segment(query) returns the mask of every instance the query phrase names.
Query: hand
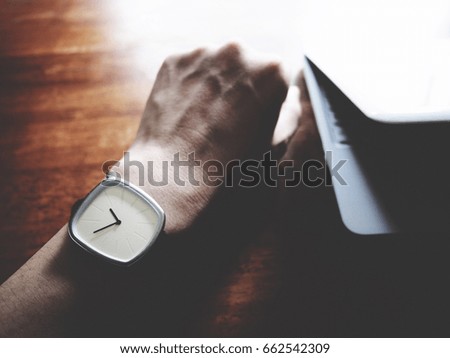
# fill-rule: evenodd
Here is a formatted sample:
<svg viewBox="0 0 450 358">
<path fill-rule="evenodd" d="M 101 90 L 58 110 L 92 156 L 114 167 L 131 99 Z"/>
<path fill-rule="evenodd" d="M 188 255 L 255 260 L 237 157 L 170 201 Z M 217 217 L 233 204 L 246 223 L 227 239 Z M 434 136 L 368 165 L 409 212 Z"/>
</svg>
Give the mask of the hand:
<svg viewBox="0 0 450 358">
<path fill-rule="evenodd" d="M 130 179 L 134 184 L 138 184 L 158 201 L 165 211 L 167 218 L 165 232 L 170 233 L 178 233 L 190 227 L 200 212 L 208 206 L 218 188 L 206 185 L 201 181 L 197 186 L 190 183 L 182 186 L 174 180 L 174 169 L 169 165 L 176 153 L 180 153 L 180 160 L 186 160 L 189 153 L 195 153 L 195 159 L 204 162 L 208 160 L 216 160 L 224 164 L 234 159 L 244 160 L 255 154 L 260 159 L 263 152 L 269 149 L 271 140 L 281 106 L 287 92 L 287 83 L 283 76 L 278 63 L 250 61 L 239 46 L 231 44 L 216 51 L 200 49 L 186 55 L 169 57 L 163 64 L 158 74 L 146 106 L 136 140 L 130 150 L 130 159 L 139 161 L 145 165 L 144 173 L 138 173 L 135 167 Z M 163 161 L 169 161 L 168 186 L 155 186 L 148 183 L 148 163 L 151 159 L 154 171 L 161 171 Z M 201 167 L 195 167 L 196 178 L 201 178 L 203 174 Z M 179 174 L 186 180 L 188 175 L 187 169 Z M 123 158 L 117 171 L 123 173 Z"/>
</svg>

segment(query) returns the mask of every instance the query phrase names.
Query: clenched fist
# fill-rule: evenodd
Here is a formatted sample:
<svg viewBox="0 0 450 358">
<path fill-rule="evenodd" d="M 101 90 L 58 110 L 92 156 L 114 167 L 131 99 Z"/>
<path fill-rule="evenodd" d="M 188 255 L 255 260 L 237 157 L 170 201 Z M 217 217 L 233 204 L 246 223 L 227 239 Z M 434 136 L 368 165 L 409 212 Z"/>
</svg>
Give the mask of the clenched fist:
<svg viewBox="0 0 450 358">
<path fill-rule="evenodd" d="M 224 165 L 233 160 L 245 160 L 252 156 L 261 157 L 263 152 L 268 150 L 281 107 L 287 93 L 287 83 L 277 62 L 252 59 L 236 44 L 230 44 L 215 51 L 200 49 L 185 55 L 169 57 L 161 67 L 146 105 L 136 139 L 128 154 L 130 158 L 122 159 L 116 171 L 124 175 L 129 168 L 129 180 L 144 189 L 158 201 L 166 212 L 166 233 L 177 233 L 189 227 L 199 214 L 211 201 L 218 188 L 204 183 L 201 179 L 205 170 L 201 163 L 213 160 Z M 181 161 L 191 160 L 192 167 L 175 168 L 172 164 L 176 157 Z M 130 166 L 130 161 L 142 163 L 143 167 L 139 169 L 139 165 Z M 167 184 L 161 184 L 166 174 Z M 154 185 L 157 177 L 160 184 Z"/>
</svg>

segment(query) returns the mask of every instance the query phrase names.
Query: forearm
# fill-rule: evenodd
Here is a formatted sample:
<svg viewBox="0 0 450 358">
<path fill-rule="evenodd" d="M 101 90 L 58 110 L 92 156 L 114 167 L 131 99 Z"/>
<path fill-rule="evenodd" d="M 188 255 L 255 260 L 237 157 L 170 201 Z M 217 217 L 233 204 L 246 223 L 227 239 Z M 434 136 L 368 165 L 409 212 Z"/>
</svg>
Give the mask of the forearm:
<svg viewBox="0 0 450 358">
<path fill-rule="evenodd" d="M 140 262 L 129 268 L 121 268 L 99 260 L 86 252 L 69 239 L 66 226 L 64 226 L 46 245 L 0 287 L 0 337 L 65 337 L 82 336 L 86 337 L 123 336 L 127 334 L 131 324 L 136 324 L 136 331 L 140 332 L 144 326 L 137 321 L 136 313 L 146 322 L 148 311 L 148 303 L 153 294 L 155 282 L 159 282 L 160 272 L 166 270 L 166 259 L 163 253 L 168 250 L 162 249 L 169 240 L 159 240 L 157 245 Z"/>
<path fill-rule="evenodd" d="M 76 275 L 67 268 L 70 263 L 68 259 L 70 249 L 67 234 L 67 229 L 65 225 L 46 245 L 0 287 L 0 336 L 6 337 L 17 336 L 49 336 L 60 335 L 62 327 L 60 327 L 61 319 L 73 306 L 76 289 Z"/>
</svg>

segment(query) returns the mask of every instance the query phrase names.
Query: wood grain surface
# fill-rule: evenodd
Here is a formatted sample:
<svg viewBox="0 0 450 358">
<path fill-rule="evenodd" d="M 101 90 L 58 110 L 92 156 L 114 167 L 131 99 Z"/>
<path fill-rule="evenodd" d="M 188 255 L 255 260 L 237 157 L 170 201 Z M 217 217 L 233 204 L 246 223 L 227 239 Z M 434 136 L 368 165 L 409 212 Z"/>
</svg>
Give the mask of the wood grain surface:
<svg viewBox="0 0 450 358">
<path fill-rule="evenodd" d="M 151 81 L 130 70 L 133 66 L 128 52 L 115 49 L 113 43 L 107 41 L 104 30 L 108 22 L 98 2 L 45 1 L 41 2 L 19 1 L 2 1 L 0 15 L 0 127 L 1 135 L 0 139 L 2 170 L 0 195 L 2 200 L 0 208 L 0 281 L 4 280 L 48 240 L 67 220 L 72 203 L 83 195 L 102 178 L 101 165 L 105 160 L 119 158 L 134 136 L 146 98 L 151 87 Z"/>
<path fill-rule="evenodd" d="M 450 246 L 446 237 L 404 237 L 394 239 L 362 239 L 347 232 L 340 221 L 332 190 L 328 189 L 301 195 L 291 192 L 284 195 L 268 193 L 271 198 L 265 205 L 272 209 L 260 216 L 251 210 L 252 227 L 236 231 L 229 245 L 223 241 L 215 247 L 214 240 L 192 257 L 194 269 L 185 274 L 189 281 L 178 279 L 174 281 L 192 288 L 185 300 L 180 289 L 170 302 L 173 313 L 169 322 L 162 313 L 149 323 L 148 335 L 187 336 L 448 336 L 450 311 L 448 281 Z M 73 202 L 87 193 L 103 176 L 101 165 L 105 160 L 118 159 L 132 141 L 159 62 L 169 48 L 164 37 L 147 40 L 125 34 L 117 21 L 123 14 L 111 11 L 120 1 L 0 0 L 0 157 L 1 161 L 0 192 L 0 281 L 4 281 L 67 222 Z M 162 48 L 159 52 L 152 53 L 153 48 Z M 261 36 L 271 37 L 269 31 Z"/>
</svg>

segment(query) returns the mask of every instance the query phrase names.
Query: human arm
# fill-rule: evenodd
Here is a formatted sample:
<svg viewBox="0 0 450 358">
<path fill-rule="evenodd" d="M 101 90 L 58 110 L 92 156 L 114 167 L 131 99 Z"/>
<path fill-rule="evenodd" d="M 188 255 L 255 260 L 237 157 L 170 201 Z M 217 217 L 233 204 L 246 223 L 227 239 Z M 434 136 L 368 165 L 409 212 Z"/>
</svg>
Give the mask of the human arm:
<svg viewBox="0 0 450 358">
<path fill-rule="evenodd" d="M 175 153 L 187 154 L 194 151 L 199 159 L 204 161 L 212 159 L 225 163 L 233 159 L 244 159 L 268 149 L 280 108 L 288 89 L 277 64 L 250 62 L 236 45 L 229 45 L 215 52 L 199 50 L 187 55 L 169 58 L 160 70 L 146 107 L 136 139 L 129 151 L 135 160 L 159 162 L 172 159 Z M 166 263 L 156 259 L 151 263 L 142 265 L 134 271 L 122 272 L 99 264 L 72 245 L 68 240 L 66 227 L 63 227 L 51 240 L 0 288 L 0 336 L 30 336 L 107 335 L 110 331 L 111 317 L 117 315 L 117 322 L 132 322 L 134 315 L 145 315 L 143 309 L 146 299 L 161 282 L 161 278 L 148 269 L 168 268 Z M 171 241 L 172 237 L 191 239 L 191 228 L 201 215 L 215 202 L 219 187 L 189 185 L 181 187 L 172 182 L 163 187 L 155 187 L 144 181 L 142 188 L 155 198 L 167 214 L 165 242 Z M 119 314 L 114 310 L 123 305 L 127 306 L 126 311 Z M 186 244 L 168 244 L 174 251 Z M 135 183 L 137 177 L 133 171 L 130 180 Z"/>
</svg>

